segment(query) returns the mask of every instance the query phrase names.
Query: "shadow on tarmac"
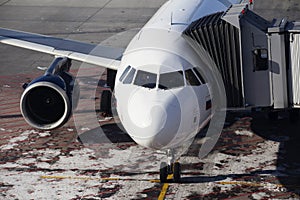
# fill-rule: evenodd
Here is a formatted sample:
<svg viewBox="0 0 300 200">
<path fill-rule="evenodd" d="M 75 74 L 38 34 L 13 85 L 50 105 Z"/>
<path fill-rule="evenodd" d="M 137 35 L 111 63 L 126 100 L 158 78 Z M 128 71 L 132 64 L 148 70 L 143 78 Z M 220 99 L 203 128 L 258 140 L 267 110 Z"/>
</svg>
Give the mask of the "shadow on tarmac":
<svg viewBox="0 0 300 200">
<path fill-rule="evenodd" d="M 0 119 L 5 119 L 16 118 L 20 118 L 24 117 L 20 114 L 12 114 L 10 115 L 2 115 L 1 114 Z"/>
<path fill-rule="evenodd" d="M 277 177 L 280 182 L 288 191 L 300 194 L 300 158 L 299 154 L 300 144 L 300 132 L 299 134 L 300 126 L 300 121 L 293 123 L 290 122 L 288 117 L 285 112 L 281 114 L 278 120 L 271 120 L 261 114 L 254 114 L 253 121 L 252 119 L 251 127 L 254 133 L 262 137 L 267 140 L 275 141 L 280 143 L 277 160 L 276 167 L 276 171 Z"/>
<path fill-rule="evenodd" d="M 81 143 L 86 144 L 95 144 L 108 143 L 106 142 L 113 143 L 126 143 L 130 142 L 134 143 L 134 142 L 126 132 L 125 134 L 117 124 L 105 124 L 107 125 L 103 125 L 91 130 L 89 130 L 79 136 L 78 139 Z"/>
</svg>

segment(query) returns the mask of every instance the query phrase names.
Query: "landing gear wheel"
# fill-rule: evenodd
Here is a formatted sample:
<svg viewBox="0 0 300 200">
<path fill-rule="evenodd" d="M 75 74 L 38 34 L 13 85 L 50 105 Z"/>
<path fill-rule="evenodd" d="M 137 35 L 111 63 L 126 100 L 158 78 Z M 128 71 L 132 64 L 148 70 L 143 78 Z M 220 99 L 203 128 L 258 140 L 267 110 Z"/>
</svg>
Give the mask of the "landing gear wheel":
<svg viewBox="0 0 300 200">
<path fill-rule="evenodd" d="M 166 183 L 168 180 L 168 175 L 173 174 L 173 182 L 178 183 L 180 182 L 181 178 L 181 166 L 179 162 L 172 163 L 171 165 L 167 165 L 167 163 L 166 162 L 162 162 L 160 166 L 160 182 L 162 183 Z"/>
<path fill-rule="evenodd" d="M 168 167 L 167 163 L 163 162 L 160 164 L 160 181 L 161 183 L 165 183 L 167 181 L 168 173 Z"/>
<path fill-rule="evenodd" d="M 181 178 L 181 166 L 179 162 L 175 162 L 173 165 L 173 179 L 175 183 L 179 183 Z"/>
</svg>

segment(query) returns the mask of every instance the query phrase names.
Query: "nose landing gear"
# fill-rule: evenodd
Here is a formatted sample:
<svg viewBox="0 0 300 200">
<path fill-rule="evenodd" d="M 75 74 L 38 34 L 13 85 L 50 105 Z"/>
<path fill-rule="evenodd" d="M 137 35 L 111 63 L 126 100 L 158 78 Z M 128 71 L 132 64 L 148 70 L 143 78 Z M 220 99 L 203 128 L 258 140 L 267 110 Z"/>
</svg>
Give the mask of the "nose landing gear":
<svg viewBox="0 0 300 200">
<path fill-rule="evenodd" d="M 163 183 L 167 182 L 172 179 L 174 183 L 179 183 L 181 179 L 181 166 L 179 162 L 171 163 L 173 164 L 169 165 L 165 162 L 162 162 L 160 166 L 160 182 Z"/>
<path fill-rule="evenodd" d="M 169 150 L 167 151 L 168 159 L 168 165 L 166 162 L 162 162 L 160 166 L 160 182 L 163 183 L 167 182 L 168 180 L 173 179 L 173 182 L 178 183 L 180 182 L 181 178 L 181 167 L 180 163 L 176 161 L 174 163 L 174 156 L 173 151 Z"/>
</svg>

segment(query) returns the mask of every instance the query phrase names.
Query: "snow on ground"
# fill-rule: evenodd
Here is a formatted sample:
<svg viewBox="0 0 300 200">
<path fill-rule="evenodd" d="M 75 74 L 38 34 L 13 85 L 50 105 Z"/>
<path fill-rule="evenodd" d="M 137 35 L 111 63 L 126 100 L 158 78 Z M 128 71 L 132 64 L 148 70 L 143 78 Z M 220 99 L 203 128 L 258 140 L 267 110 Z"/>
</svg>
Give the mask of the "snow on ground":
<svg viewBox="0 0 300 200">
<path fill-rule="evenodd" d="M 0 186 L 7 186 L 4 190 L 0 188 L 2 198 L 9 199 L 30 199 L 34 197 L 34 199 L 60 199 L 87 198 L 100 199 L 103 197 L 108 197 L 112 194 L 116 193 L 119 198 L 132 198 L 145 196 L 145 194 L 136 194 L 136 190 L 141 190 L 153 187 L 156 183 L 149 181 L 139 181 L 145 179 L 151 180 L 157 178 L 156 175 L 152 176 L 144 173 L 144 169 L 152 172 L 158 170 L 158 164 L 154 160 L 160 160 L 161 154 L 157 155 L 158 159 L 150 153 L 137 146 L 133 146 L 124 150 L 120 150 L 108 147 L 104 145 L 102 151 L 100 146 L 97 150 L 97 153 L 104 156 L 100 157 L 96 155 L 95 150 L 84 147 L 70 151 L 66 154 L 60 149 L 39 149 L 33 148 L 32 150 L 22 153 L 22 156 L 12 162 L 7 162 L 0 165 Z M 20 148 L 20 142 L 27 140 L 30 134 L 34 134 L 38 137 L 48 137 L 49 133 L 40 133 L 32 131 L 24 131 L 20 136 L 11 138 L 8 142 L 8 145 L 1 146 L 1 151 L 8 151 L 14 148 Z M 122 180 L 106 182 L 106 178 L 120 179 Z M 129 182 L 125 179 L 132 179 Z M 8 146 L 12 148 L 4 148 Z M 124 173 L 121 177 L 120 174 Z"/>
<path fill-rule="evenodd" d="M 13 136 L 8 139 L 6 144 L 0 146 L 1 155 L 9 155 L 7 160 L 4 156 L 2 162 L 0 159 L 0 199 L 122 199 L 157 199 L 164 185 L 157 182 L 160 162 L 166 159 L 165 155 L 160 152 L 150 151 L 131 142 L 92 144 L 84 146 L 77 143 L 72 143 L 69 139 L 74 137 L 67 126 L 64 131 L 50 132 L 41 132 L 29 130 L 21 132 L 18 136 Z M 166 199 L 228 198 L 232 196 L 242 196 L 248 192 L 248 197 L 252 199 L 261 199 L 272 198 L 272 195 L 286 193 L 285 188 L 276 182 L 277 173 L 275 164 L 278 157 L 279 142 L 261 139 L 249 145 L 246 141 L 251 140 L 256 141 L 259 136 L 248 134 L 246 130 L 238 129 L 242 134 L 232 133 L 225 135 L 219 147 L 205 158 L 201 160 L 197 157 L 199 148 L 196 144 L 196 150 L 182 156 L 181 160 L 183 171 L 181 184 L 170 183 L 166 192 Z M 230 142 L 224 146 L 223 141 Z"/>
<path fill-rule="evenodd" d="M 223 174 L 241 174 L 249 172 L 249 169 L 264 170 L 275 170 L 276 168 L 274 165 L 274 163 L 277 158 L 277 154 L 279 146 L 279 143 L 271 141 L 265 141 L 264 143 L 260 143 L 255 150 L 252 151 L 250 155 L 244 155 L 236 156 L 225 154 L 220 152 L 216 152 L 210 155 L 202 161 L 207 164 L 205 164 L 205 172 L 212 175 L 216 175 L 220 174 L 220 168 L 215 164 L 220 164 L 222 170 L 221 170 Z"/>
<path fill-rule="evenodd" d="M 28 151 L 25 155 L 14 162 L 10 162 L 0 165 L 0 175 L 2 184 L 8 186 L 3 193 L 4 197 L 8 199 L 29 199 L 33 197 L 36 199 L 57 199 L 90 198 L 99 199 L 103 197 L 114 199 L 127 199 L 147 197 L 147 194 L 138 191 L 153 190 L 159 183 L 149 181 L 158 178 L 156 174 L 146 173 L 149 172 L 157 172 L 161 154 L 153 154 L 138 146 L 133 146 L 124 150 L 110 149 L 104 157 L 97 157 L 95 150 L 84 147 L 78 150 L 69 151 L 68 155 L 63 155 L 60 149 L 45 149 Z M 245 156 L 232 156 L 218 152 L 212 154 L 203 160 L 204 164 L 204 175 L 214 177 L 233 174 L 241 174 L 246 173 L 249 168 L 254 168 L 264 170 L 269 170 L 274 169 L 273 163 L 276 158 L 276 152 L 279 144 L 269 141 L 259 144 L 257 149 L 253 150 L 252 154 Z M 234 187 L 231 185 L 222 185 L 218 184 L 218 178 L 201 183 L 174 185 L 169 189 L 171 194 L 177 199 L 185 198 L 192 195 L 196 191 L 201 191 L 202 195 L 208 194 L 212 192 L 217 185 L 221 191 L 228 191 Z M 197 157 L 191 157 L 187 156 L 182 158 L 183 163 L 195 164 L 200 161 Z M 14 138 L 8 142 L 13 145 L 12 141 L 19 142 L 29 133 L 29 131 L 17 138 Z M 253 199 L 266 198 L 268 194 L 261 193 L 253 195 Z M 224 182 L 229 182 L 233 179 L 229 177 L 221 180 Z M 222 168 L 216 167 L 221 163 L 227 163 L 222 165 Z M 57 159 L 52 165 L 50 161 Z M 37 155 L 35 158 L 31 155 Z"/>
</svg>

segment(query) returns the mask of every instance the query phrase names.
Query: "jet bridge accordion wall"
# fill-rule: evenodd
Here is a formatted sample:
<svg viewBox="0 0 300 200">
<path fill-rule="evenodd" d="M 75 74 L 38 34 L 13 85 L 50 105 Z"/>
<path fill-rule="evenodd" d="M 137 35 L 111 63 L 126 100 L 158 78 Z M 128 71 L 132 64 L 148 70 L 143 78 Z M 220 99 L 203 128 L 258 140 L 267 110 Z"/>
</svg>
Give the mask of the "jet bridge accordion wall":
<svg viewBox="0 0 300 200">
<path fill-rule="evenodd" d="M 206 50 L 214 61 L 222 76 L 226 92 L 227 100 L 227 107 L 244 107 L 242 76 L 241 66 L 240 43 L 240 34 L 238 29 L 232 25 L 221 19 L 224 12 L 219 13 L 213 14 L 202 18 L 192 23 L 184 32 L 184 34 L 191 38 Z"/>
</svg>

